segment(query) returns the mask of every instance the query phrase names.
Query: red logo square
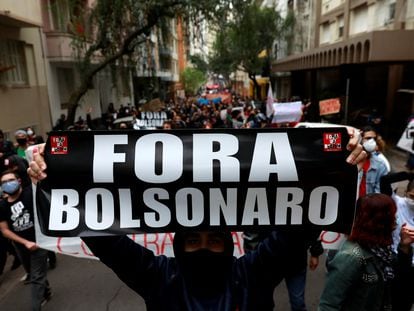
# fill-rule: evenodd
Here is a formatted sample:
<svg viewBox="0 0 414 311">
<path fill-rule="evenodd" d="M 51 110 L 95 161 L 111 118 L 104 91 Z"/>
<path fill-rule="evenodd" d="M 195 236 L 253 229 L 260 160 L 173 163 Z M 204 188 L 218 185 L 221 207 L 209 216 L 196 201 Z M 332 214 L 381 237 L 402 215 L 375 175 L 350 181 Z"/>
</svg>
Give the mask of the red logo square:
<svg viewBox="0 0 414 311">
<path fill-rule="evenodd" d="M 324 133 L 323 136 L 324 151 L 330 152 L 335 151 L 342 151 L 341 133 Z"/>
<path fill-rule="evenodd" d="M 50 137 L 51 147 L 51 154 L 67 154 L 68 152 L 68 141 L 67 136 L 52 136 Z"/>
</svg>

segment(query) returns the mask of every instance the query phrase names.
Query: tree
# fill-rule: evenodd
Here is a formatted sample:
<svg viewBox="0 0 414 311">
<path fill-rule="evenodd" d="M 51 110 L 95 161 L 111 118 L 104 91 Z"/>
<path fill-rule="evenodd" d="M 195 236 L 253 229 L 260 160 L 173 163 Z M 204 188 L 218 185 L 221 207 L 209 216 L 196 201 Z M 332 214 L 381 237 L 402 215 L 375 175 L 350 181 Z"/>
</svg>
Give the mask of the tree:
<svg viewBox="0 0 414 311">
<path fill-rule="evenodd" d="M 225 27 L 221 27 L 220 31 L 213 46 L 214 52 L 209 64 L 216 66 L 211 70 L 222 70 L 226 72 L 240 69 L 248 74 L 254 85 L 256 99 L 259 86 L 255 76 L 262 73 L 264 68 L 270 64 L 271 51 L 274 41 L 283 37 L 287 30 L 294 26 L 292 21 L 284 20 L 274 8 L 270 7 L 261 8 L 255 1 L 247 5 L 241 6 L 238 11 L 235 11 L 233 18 Z"/>
<path fill-rule="evenodd" d="M 204 74 L 207 74 L 209 65 L 208 64 L 203 58 L 201 55 L 197 54 L 193 55 L 190 55 L 189 58 L 190 62 L 194 65 L 194 67 L 200 71 Z"/>
<path fill-rule="evenodd" d="M 146 43 L 152 31 L 158 28 L 164 29 L 170 19 L 180 15 L 189 23 L 198 24 L 201 19 L 220 20 L 225 19 L 232 6 L 244 0 L 230 0 L 226 1 L 218 0 L 201 1 L 197 0 L 150 0 L 146 1 L 126 0 L 96 0 L 93 7 L 87 9 L 83 7 L 85 2 L 81 0 L 68 0 L 69 5 L 70 29 L 73 36 L 73 46 L 77 60 L 80 79 L 80 83 L 71 94 L 68 105 L 68 124 L 74 123 L 76 111 L 80 100 L 92 84 L 94 76 L 100 71 L 110 66 L 113 72 L 126 71 L 135 66 L 140 57 L 137 47 Z"/>
<path fill-rule="evenodd" d="M 182 76 L 182 80 L 184 84 L 185 90 L 187 94 L 195 95 L 199 89 L 206 81 L 206 75 L 201 71 L 195 68 L 188 67 L 183 71 Z"/>
</svg>

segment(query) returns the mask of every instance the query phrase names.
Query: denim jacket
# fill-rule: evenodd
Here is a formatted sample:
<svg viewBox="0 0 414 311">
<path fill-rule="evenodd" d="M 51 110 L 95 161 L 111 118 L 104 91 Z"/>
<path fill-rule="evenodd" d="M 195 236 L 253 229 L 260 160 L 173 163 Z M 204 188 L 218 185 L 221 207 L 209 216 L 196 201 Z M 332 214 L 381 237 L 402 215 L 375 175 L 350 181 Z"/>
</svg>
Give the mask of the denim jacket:
<svg viewBox="0 0 414 311">
<path fill-rule="evenodd" d="M 376 155 L 372 153 L 369 159 L 370 161 L 370 166 L 366 174 L 366 194 L 375 193 L 380 193 L 380 181 L 381 177 L 387 174 L 388 172 L 387 168 L 383 161 Z M 364 173 L 361 169 L 358 176 L 358 185 L 361 181 Z"/>
</svg>

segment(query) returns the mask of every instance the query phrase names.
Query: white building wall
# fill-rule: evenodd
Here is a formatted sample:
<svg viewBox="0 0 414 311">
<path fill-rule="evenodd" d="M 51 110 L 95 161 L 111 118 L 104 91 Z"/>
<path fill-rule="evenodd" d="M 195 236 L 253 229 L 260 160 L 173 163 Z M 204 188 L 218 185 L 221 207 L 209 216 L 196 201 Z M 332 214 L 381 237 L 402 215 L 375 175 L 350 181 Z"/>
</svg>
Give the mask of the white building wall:
<svg viewBox="0 0 414 311">
<path fill-rule="evenodd" d="M 321 6 L 321 10 L 322 14 L 325 14 L 332 10 L 336 8 L 345 2 L 345 0 L 322 0 Z"/>
<path fill-rule="evenodd" d="M 42 22 L 41 9 L 39 4 L 39 0 L 0 0 L 0 9 L 4 15 L 8 15 L 19 20 L 37 24 L 41 26 Z"/>
</svg>

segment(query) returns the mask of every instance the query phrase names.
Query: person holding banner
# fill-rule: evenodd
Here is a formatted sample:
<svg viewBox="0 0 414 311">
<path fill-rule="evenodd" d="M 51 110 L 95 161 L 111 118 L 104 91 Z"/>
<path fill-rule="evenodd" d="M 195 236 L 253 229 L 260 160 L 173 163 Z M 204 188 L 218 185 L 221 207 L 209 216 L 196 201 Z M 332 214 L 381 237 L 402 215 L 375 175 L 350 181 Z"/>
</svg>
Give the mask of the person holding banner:
<svg viewBox="0 0 414 311">
<path fill-rule="evenodd" d="M 273 310 L 273 291 L 284 275 L 284 270 L 293 256 L 288 245 L 294 245 L 297 241 L 281 231 L 274 231 L 253 251 L 237 259 L 233 257 L 233 247 L 230 231 L 221 228 L 216 231 L 203 231 L 188 227 L 188 229 L 176 233 L 173 243 L 175 258 L 168 258 L 164 256 L 155 256 L 153 252 L 137 244 L 125 236 L 109 236 L 81 237 L 98 258 L 118 275 L 122 281 L 143 297 L 149 310 Z M 39 150 L 35 148 L 28 172 L 34 182 L 46 179 L 46 164 L 43 157 L 44 145 Z M 358 132 L 351 132 L 351 138 L 346 148 L 351 152 L 345 161 L 352 164 L 359 164 L 366 155 L 358 141 Z"/>
<path fill-rule="evenodd" d="M 390 197 L 384 194 L 370 194 L 359 198 L 357 202 L 355 222 L 351 234 L 329 265 L 326 284 L 321 296 L 318 311 L 343 310 L 356 311 L 399 310 L 392 307 L 399 298 L 398 293 L 399 286 L 406 283 L 407 272 L 411 267 L 412 250 L 410 246 L 414 241 L 414 227 L 410 227 L 405 224 L 401 227 L 398 254 L 393 254 L 391 246 L 393 241 L 392 234 L 395 227 L 395 219 L 396 205 Z"/>
</svg>

